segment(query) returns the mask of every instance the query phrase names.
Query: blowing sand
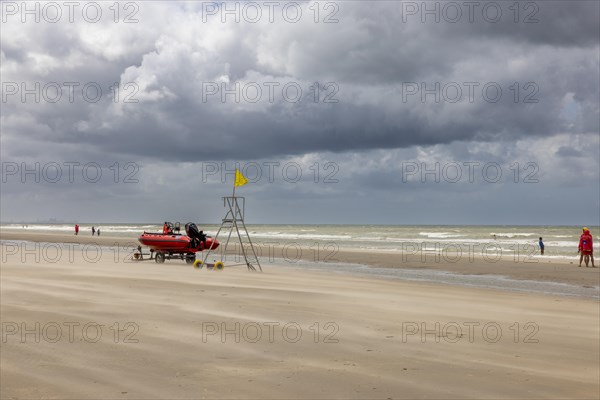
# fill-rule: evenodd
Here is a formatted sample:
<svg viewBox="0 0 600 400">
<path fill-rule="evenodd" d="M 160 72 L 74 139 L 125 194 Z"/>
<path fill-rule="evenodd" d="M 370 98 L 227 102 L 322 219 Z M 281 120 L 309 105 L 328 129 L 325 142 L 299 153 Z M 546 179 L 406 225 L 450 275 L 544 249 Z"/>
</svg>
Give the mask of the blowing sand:
<svg viewBox="0 0 600 400">
<path fill-rule="evenodd" d="M 598 398 L 600 394 L 600 305 L 597 300 L 378 279 L 347 274 L 286 268 L 270 264 L 262 274 L 231 267 L 221 271 L 195 270 L 181 261 L 137 263 L 114 262 L 109 256 L 91 263 L 76 252 L 53 263 L 23 258 L 22 249 L 7 256 L 4 245 L 0 274 L 2 335 L 0 398 L 138 399 L 157 398 L 185 399 L 200 398 L 369 398 L 470 398 L 483 399 Z M 581 273 L 582 281 L 594 284 L 599 270 L 570 268 L 570 274 Z M 562 271 L 538 265 L 559 281 Z M 60 237 L 36 237 L 40 241 L 62 241 Z"/>
</svg>

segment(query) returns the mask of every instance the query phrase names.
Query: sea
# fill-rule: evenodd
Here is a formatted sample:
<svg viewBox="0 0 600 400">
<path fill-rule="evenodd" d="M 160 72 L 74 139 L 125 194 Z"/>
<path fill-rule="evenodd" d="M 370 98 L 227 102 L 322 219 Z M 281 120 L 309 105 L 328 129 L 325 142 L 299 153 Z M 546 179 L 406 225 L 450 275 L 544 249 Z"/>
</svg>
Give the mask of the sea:
<svg viewBox="0 0 600 400">
<path fill-rule="evenodd" d="M 582 226 L 547 226 L 481 225 L 473 226 L 393 225 L 300 225 L 255 224 L 246 226 L 250 236 L 255 243 L 322 248 L 369 250 L 376 252 L 390 252 L 397 251 L 409 253 L 421 252 L 444 253 L 457 253 L 518 258 L 540 256 L 538 241 L 541 236 L 545 247 L 544 258 L 571 259 L 576 257 L 579 240 L 582 230 Z M 143 232 L 162 232 L 162 224 L 144 223 L 128 224 L 92 223 L 80 223 L 81 234 L 91 233 L 91 227 L 100 228 L 103 236 L 129 237 L 135 238 Z M 1 230 L 64 233 L 74 232 L 74 223 L 14 223 L 0 225 Z M 198 227 L 210 236 L 216 235 L 220 225 L 197 223 Z M 596 226 L 588 226 L 594 238 L 600 238 L 600 228 Z M 185 223 L 181 222 L 181 229 L 183 233 Z"/>
</svg>

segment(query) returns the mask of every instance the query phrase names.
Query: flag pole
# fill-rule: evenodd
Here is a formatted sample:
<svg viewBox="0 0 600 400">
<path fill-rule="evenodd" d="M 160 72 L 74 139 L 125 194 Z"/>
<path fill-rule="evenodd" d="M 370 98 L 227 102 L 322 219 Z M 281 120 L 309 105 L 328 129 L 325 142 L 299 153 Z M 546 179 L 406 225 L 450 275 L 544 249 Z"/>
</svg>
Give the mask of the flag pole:
<svg viewBox="0 0 600 400">
<path fill-rule="evenodd" d="M 235 197 L 235 193 L 236 185 L 238 174 L 238 170 L 236 167 L 235 177 L 234 175 L 233 194 L 234 199 Z"/>
</svg>

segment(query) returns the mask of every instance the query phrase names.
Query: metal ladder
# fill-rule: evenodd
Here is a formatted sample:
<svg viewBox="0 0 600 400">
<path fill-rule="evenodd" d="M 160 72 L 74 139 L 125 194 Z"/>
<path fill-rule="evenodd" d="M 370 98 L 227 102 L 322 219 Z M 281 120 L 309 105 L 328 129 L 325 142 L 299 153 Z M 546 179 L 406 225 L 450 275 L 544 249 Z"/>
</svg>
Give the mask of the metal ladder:
<svg viewBox="0 0 600 400">
<path fill-rule="evenodd" d="M 221 246 L 221 260 L 223 260 L 232 235 L 235 230 L 245 263 L 241 264 L 233 264 L 229 266 L 246 265 L 249 271 L 256 271 L 255 264 L 262 273 L 262 268 L 244 221 L 245 201 L 245 197 L 239 197 L 231 196 L 229 197 L 223 197 L 223 204 L 229 209 L 225 215 L 214 239 L 213 244 L 222 232 L 229 230 L 226 241 L 224 246 Z M 202 262 L 204 266 L 206 261 L 213 250 L 211 246 L 204 255 Z M 242 207 L 240 208 L 238 201 L 240 198 L 242 201 Z"/>
</svg>

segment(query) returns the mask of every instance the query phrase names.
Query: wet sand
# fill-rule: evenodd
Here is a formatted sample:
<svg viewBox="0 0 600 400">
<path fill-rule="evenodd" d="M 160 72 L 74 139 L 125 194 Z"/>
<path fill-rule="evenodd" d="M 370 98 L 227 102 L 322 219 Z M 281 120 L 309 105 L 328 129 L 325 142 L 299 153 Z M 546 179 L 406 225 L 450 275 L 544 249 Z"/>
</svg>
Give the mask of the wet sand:
<svg viewBox="0 0 600 400">
<path fill-rule="evenodd" d="M 416 269 L 442 271 L 470 275 L 500 275 L 515 279 L 562 283 L 581 286 L 600 287 L 600 268 L 585 268 L 585 263 L 580 269 L 578 265 L 578 256 L 575 252 L 572 260 L 532 258 L 522 254 L 517 260 L 512 256 L 496 260 L 493 255 L 487 258 L 482 257 L 481 253 L 456 255 L 457 254 L 403 254 L 399 252 L 391 252 L 344 249 L 303 248 L 286 252 L 281 244 L 271 247 L 264 247 L 262 256 L 275 262 L 291 264 L 297 258 L 307 261 L 325 263 L 329 262 L 359 264 L 374 267 Z M 139 243 L 135 235 L 130 238 L 102 236 L 37 233 L 38 232 L 22 232 L 0 231 L 0 240 L 21 240 L 39 242 L 50 242 L 75 243 L 102 246 L 118 246 L 122 249 L 138 247 Z M 600 266 L 600 260 L 596 260 L 596 267 Z"/>
</svg>

